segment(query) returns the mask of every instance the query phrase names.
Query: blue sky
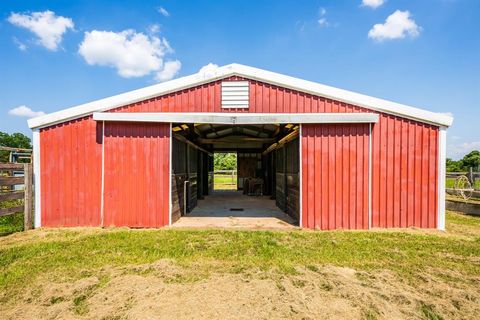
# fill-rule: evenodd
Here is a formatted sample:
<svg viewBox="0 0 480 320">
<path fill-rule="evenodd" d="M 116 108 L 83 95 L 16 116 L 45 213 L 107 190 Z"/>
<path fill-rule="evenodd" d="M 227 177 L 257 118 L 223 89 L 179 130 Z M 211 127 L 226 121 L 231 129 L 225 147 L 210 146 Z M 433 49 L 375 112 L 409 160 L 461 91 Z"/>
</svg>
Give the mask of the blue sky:
<svg viewBox="0 0 480 320">
<path fill-rule="evenodd" d="M 456 158 L 473 149 L 480 149 L 480 0 L 424 0 L 420 1 L 372 0 L 332 1 L 147 1 L 16 1 L 2 0 L 0 6 L 0 131 L 30 133 L 26 123 L 27 116 L 40 111 L 48 113 L 93 100 L 196 72 L 209 63 L 221 65 L 237 62 L 326 84 L 438 112 L 452 112 L 456 120 L 448 132 L 448 156 Z"/>
</svg>

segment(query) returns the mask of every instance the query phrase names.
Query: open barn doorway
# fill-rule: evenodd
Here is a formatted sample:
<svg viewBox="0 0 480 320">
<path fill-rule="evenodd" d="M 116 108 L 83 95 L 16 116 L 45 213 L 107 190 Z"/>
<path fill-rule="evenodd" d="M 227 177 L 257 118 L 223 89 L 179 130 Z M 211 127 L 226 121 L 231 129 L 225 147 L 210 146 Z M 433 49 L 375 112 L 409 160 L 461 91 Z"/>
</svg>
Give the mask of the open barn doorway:
<svg viewBox="0 0 480 320">
<path fill-rule="evenodd" d="M 237 152 L 215 152 L 213 157 L 214 165 L 214 190 L 237 190 L 238 186 L 237 181 Z"/>
<path fill-rule="evenodd" d="M 172 227 L 223 227 L 246 228 L 291 228 L 299 225 L 300 201 L 299 124 L 238 124 L 172 123 Z"/>
</svg>

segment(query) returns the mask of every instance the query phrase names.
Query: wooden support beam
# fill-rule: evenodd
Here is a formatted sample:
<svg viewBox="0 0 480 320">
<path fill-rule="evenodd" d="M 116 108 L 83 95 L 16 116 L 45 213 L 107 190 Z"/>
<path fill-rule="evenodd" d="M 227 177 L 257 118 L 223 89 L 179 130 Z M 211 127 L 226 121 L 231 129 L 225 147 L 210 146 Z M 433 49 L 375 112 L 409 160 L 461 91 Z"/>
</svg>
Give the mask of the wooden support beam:
<svg viewBox="0 0 480 320">
<path fill-rule="evenodd" d="M 226 136 L 222 138 L 206 139 L 199 139 L 198 141 L 203 144 L 225 143 L 235 143 L 248 142 L 252 142 L 267 143 L 275 141 L 275 139 L 273 138 L 260 138 L 245 136 Z"/>
<path fill-rule="evenodd" d="M 173 133 L 173 137 L 180 141 L 184 142 L 201 151 L 211 156 L 213 156 L 213 154 L 201 147 L 192 142 L 183 136 L 178 134 Z"/>
<path fill-rule="evenodd" d="M 277 142 L 269 146 L 262 154 L 263 155 L 265 155 L 278 148 L 297 137 L 299 134 L 299 132 L 298 127 L 296 130 L 290 133 Z"/>
</svg>

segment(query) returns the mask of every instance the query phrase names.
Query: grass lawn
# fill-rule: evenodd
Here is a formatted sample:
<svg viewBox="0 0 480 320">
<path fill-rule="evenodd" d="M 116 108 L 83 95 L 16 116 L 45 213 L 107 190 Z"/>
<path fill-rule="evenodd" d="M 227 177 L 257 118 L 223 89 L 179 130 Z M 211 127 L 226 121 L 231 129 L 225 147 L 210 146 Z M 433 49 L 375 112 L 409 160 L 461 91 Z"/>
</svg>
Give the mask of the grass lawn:
<svg viewBox="0 0 480 320">
<path fill-rule="evenodd" d="M 447 178 L 446 181 L 446 188 L 454 188 L 455 180 L 456 179 L 451 178 Z M 480 190 L 480 179 L 476 179 L 474 184 L 473 188 L 477 190 Z"/>
<path fill-rule="evenodd" d="M 232 177 L 231 175 L 223 175 L 215 174 L 214 177 L 214 189 L 217 190 L 236 190 L 237 188 L 237 179 L 236 175 Z"/>
<path fill-rule="evenodd" d="M 100 229 L 96 228 L 37 230 L 0 237 L 0 313 L 9 318 L 43 317 L 116 319 L 147 318 L 160 314 L 168 318 L 216 317 L 237 318 L 317 318 L 325 314 L 335 318 L 423 318 L 427 319 L 474 318 L 480 311 L 480 218 L 448 212 L 446 232 L 419 230 L 358 232 L 353 231 L 314 232 L 298 230 L 286 232 L 270 231 L 181 230 L 164 229 L 158 230 Z"/>
</svg>

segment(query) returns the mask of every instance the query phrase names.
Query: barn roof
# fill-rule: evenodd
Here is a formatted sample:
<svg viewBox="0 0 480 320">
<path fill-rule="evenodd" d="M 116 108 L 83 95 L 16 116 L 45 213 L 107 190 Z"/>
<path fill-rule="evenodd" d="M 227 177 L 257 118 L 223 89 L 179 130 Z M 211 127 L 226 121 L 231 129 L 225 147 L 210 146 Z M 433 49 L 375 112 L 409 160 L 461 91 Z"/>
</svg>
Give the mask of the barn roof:
<svg viewBox="0 0 480 320">
<path fill-rule="evenodd" d="M 44 127 L 89 115 L 95 112 L 99 112 L 126 105 L 199 85 L 232 76 L 238 76 L 271 84 L 355 105 L 378 111 L 440 126 L 451 126 L 454 117 L 446 114 L 433 112 L 369 96 L 309 81 L 239 64 L 230 64 L 217 68 L 213 74 L 202 74 L 198 73 L 158 84 L 87 103 L 28 120 L 29 127 L 33 129 Z"/>
</svg>

